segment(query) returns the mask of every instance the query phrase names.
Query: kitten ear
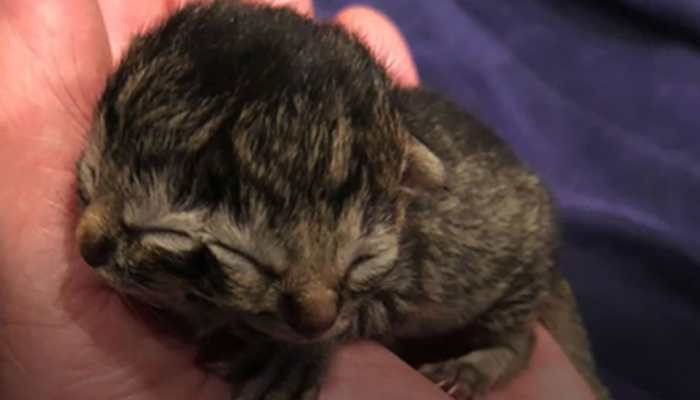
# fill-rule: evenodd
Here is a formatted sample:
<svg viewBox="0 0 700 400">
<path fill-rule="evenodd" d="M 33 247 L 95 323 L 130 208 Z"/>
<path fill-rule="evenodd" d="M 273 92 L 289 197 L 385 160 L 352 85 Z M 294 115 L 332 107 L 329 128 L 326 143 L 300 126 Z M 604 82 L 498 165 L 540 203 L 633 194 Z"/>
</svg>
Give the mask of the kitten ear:
<svg viewBox="0 0 700 400">
<path fill-rule="evenodd" d="M 448 190 L 446 172 L 443 162 L 424 144 L 412 135 L 408 135 L 406 164 L 403 172 L 402 181 L 402 185 L 409 191 L 421 191 Z"/>
<path fill-rule="evenodd" d="M 411 192 L 422 191 L 426 192 L 443 191 L 448 191 L 447 174 L 443 161 L 419 138 L 430 138 L 441 134 L 438 128 L 442 125 L 434 119 L 436 114 L 435 102 L 429 92 L 419 88 L 399 89 L 393 92 L 393 100 L 399 111 L 406 131 L 407 140 L 406 149 L 406 159 L 402 179 L 402 184 L 406 191 Z"/>
</svg>

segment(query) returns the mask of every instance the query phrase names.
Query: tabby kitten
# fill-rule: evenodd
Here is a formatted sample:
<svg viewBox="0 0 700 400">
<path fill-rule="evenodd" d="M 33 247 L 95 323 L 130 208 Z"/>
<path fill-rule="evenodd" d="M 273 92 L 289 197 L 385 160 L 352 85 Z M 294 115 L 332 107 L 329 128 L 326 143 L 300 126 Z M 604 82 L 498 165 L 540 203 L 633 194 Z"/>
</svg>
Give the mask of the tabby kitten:
<svg viewBox="0 0 700 400">
<path fill-rule="evenodd" d="M 525 366 L 531 353 L 534 323 L 541 320 L 603 400 L 607 395 L 595 376 L 593 363 L 569 287 L 555 269 L 556 231 L 549 194 L 497 136 L 449 102 L 424 90 L 398 88 L 362 44 L 338 27 L 312 22 L 287 10 L 243 5 L 230 0 L 187 6 L 150 31 L 136 38 L 108 83 L 97 107 L 89 139 L 78 165 L 79 194 L 83 206 L 77 236 L 82 256 L 118 293 L 175 317 L 197 343 L 226 343 L 236 349 L 228 354 L 214 346 L 217 357 L 204 360 L 237 387 L 233 399 L 317 399 L 327 357 L 341 344 L 359 337 L 379 341 L 413 364 L 457 399 L 469 399 L 505 382 Z M 457 344 L 457 350 L 437 345 L 446 342 Z"/>
</svg>

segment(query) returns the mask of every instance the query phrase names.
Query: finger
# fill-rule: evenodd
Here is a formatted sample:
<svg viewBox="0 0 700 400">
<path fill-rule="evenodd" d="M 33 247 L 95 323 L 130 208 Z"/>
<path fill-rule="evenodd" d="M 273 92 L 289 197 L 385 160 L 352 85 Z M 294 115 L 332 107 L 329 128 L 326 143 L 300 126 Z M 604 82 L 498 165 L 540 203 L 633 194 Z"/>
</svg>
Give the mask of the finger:
<svg viewBox="0 0 700 400">
<path fill-rule="evenodd" d="M 173 3 L 166 0 L 152 0 L 148 1 L 136 0 L 99 0 L 99 5 L 102 11 L 104 22 L 108 33 L 112 57 L 116 62 L 120 57 L 135 33 L 142 31 L 164 16 L 169 11 Z"/>
<path fill-rule="evenodd" d="M 91 109 L 101 89 L 110 67 L 110 59 L 106 33 L 97 4 L 90 0 L 48 0 L 37 3 L 18 0 L 0 1 L 0 54 L 9 56 L 0 58 L 0 86 L 4 92 L 0 100 L 0 129 L 2 138 L 0 180 L 3 184 L 0 194 L 0 207 L 14 211 L 0 214 L 0 227 L 11 231 L 0 231 L 4 248 L 0 245 L 0 255 L 6 250 L 15 255 L 22 246 L 19 242 L 37 233 L 43 239 L 50 230 L 53 235 L 63 234 L 55 227 L 48 229 L 47 225 L 55 221 L 58 208 L 63 210 L 61 198 L 70 198 L 73 165 L 89 123 Z M 48 240 L 40 240 L 40 244 L 56 249 L 62 241 L 55 236 Z M 16 235 L 12 230 L 23 228 L 23 235 Z"/>
<path fill-rule="evenodd" d="M 290 8 L 294 10 L 298 13 L 310 17 L 314 17 L 313 0 L 245 0 L 246 3 L 255 4 L 265 5 L 269 5 L 275 7 L 286 7 Z"/>
<path fill-rule="evenodd" d="M 356 399 L 377 400 L 450 400 L 447 395 L 435 385 L 387 350 L 380 346 L 369 342 L 362 342 L 349 345 L 339 351 L 331 361 L 331 365 L 321 392 L 320 400 L 352 400 Z"/>
<path fill-rule="evenodd" d="M 53 225 L 64 205 L 63 199 L 71 197 L 74 164 L 90 119 L 89 114 L 110 67 L 109 51 L 106 33 L 97 4 L 90 0 L 47 0 L 40 2 L 0 0 L 0 54 L 8 56 L 0 58 L 0 86 L 4 94 L 0 97 L 0 158 L 4 166 L 0 170 L 0 208 L 13 211 L 0 214 L 0 258 L 3 264 L 14 268 L 0 268 L 0 294 L 10 297 L 25 288 L 19 280 L 38 272 L 31 281 L 32 287 L 36 287 L 62 273 L 59 253 L 63 254 L 65 226 Z M 47 270 L 37 272 L 36 260 L 45 258 Z M 36 262 L 23 265 L 19 260 L 26 255 Z M 49 300 L 56 293 L 45 293 Z"/>
<path fill-rule="evenodd" d="M 0 80 L 3 91 L 3 101 L 12 98 L 27 100 L 28 94 L 35 95 L 40 89 L 46 89 L 47 77 L 60 77 L 65 85 L 73 91 L 77 82 L 87 81 L 91 84 L 97 82 L 103 78 L 109 64 L 105 59 L 106 37 L 99 10 L 92 0 L 77 0 L 69 5 L 63 0 L 49 0 L 38 3 L 18 0 L 0 0 L 0 54 L 12 56 L 0 57 Z M 4 104 L 3 111 L 8 112 L 8 105 L 11 109 L 20 104 Z M 89 99 L 82 98 L 77 100 L 89 104 Z M 83 62 L 86 56 L 90 58 L 91 62 Z"/>
<path fill-rule="evenodd" d="M 389 74 L 402 86 L 414 86 L 418 84 L 419 79 L 417 70 L 410 54 L 409 48 L 397 27 L 386 17 L 375 10 L 362 6 L 354 6 L 341 11 L 336 17 L 336 21 L 342 25 L 348 30 L 358 36 L 364 43 L 368 45 L 375 56 L 388 70 Z"/>
<path fill-rule="evenodd" d="M 15 189 L 11 192 L 18 195 L 21 187 L 31 190 L 45 183 L 49 186 L 44 194 L 57 185 L 52 176 L 45 182 L 40 182 L 41 177 L 32 175 L 41 172 L 35 165 L 40 164 L 44 170 L 70 168 L 83 136 L 81 131 L 87 125 L 91 108 L 102 87 L 104 78 L 111 67 L 106 33 L 97 4 L 90 0 L 48 0 L 37 3 L 20 0 L 0 0 L 0 54 L 7 55 L 0 58 L 0 85 L 4 94 L 0 98 L 0 127 L 3 144 L 0 148 L 0 159 L 4 161 L 0 176 L 4 190 Z M 9 196 L 0 195 L 0 206 L 18 211 L 25 207 L 39 206 L 25 198 L 17 204 L 11 204 Z M 20 218 L 17 212 L 2 214 L 7 218 Z"/>
<path fill-rule="evenodd" d="M 17 307 L 17 317 L 30 308 L 48 324 L 52 322 L 62 276 L 69 274 L 68 267 L 72 254 L 68 249 L 70 201 L 73 197 L 74 166 L 90 122 L 90 113 L 111 65 L 107 37 L 97 3 L 90 0 L 28 2 L 18 1 L 0 1 L 0 52 L 11 56 L 0 58 L 0 87 L 4 88 L 0 101 L 0 158 L 4 166 L 0 170 L 0 209 L 12 209 L 12 213 L 0 213 L 0 260 L 11 268 L 0 268 L 0 292 L 4 301 L 22 299 L 23 307 Z M 12 311 L 3 316 L 12 319 Z"/>
</svg>

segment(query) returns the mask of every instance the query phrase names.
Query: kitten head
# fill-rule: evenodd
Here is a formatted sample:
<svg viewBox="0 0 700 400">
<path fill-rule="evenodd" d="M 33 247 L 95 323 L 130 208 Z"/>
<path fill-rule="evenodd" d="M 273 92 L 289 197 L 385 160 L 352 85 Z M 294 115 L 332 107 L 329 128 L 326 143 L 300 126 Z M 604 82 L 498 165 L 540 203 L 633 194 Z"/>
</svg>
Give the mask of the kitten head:
<svg viewBox="0 0 700 400">
<path fill-rule="evenodd" d="M 319 26 L 286 11 L 245 7 L 216 5 L 185 8 L 160 27 L 136 40 L 111 79 L 99 104 L 89 141 L 77 168 L 83 208 L 77 236 L 83 258 L 117 290 L 155 306 L 166 308 L 205 326 L 235 320 L 266 336 L 298 342 L 328 338 L 357 327 L 360 312 L 375 295 L 392 288 L 405 205 L 414 189 L 441 186 L 444 175 L 440 161 L 405 130 L 391 94 L 394 89 L 383 71 L 360 44 L 336 28 Z M 224 36 L 231 41 L 212 40 Z"/>
</svg>

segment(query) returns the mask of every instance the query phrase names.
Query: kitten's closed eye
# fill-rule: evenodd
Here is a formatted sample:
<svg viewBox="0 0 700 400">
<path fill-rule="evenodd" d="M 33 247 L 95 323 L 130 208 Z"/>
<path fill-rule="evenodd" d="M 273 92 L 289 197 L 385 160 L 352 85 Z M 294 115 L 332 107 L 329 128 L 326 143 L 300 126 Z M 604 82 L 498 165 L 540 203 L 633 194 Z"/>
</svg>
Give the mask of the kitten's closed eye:
<svg viewBox="0 0 700 400">
<path fill-rule="evenodd" d="M 392 270 L 397 253 L 395 249 L 391 249 L 376 253 L 368 253 L 359 255 L 354 258 L 346 274 L 345 282 L 352 291 L 362 291 L 371 289 L 381 278 Z"/>
<path fill-rule="evenodd" d="M 364 254 L 362 255 L 356 256 L 350 265 L 350 268 L 353 269 L 367 262 L 376 257 L 376 255 L 372 254 Z"/>
<path fill-rule="evenodd" d="M 150 247 L 157 247 L 169 250 L 175 252 L 190 252 L 201 246 L 199 242 L 186 233 L 166 228 L 155 227 L 153 228 L 147 228 L 139 231 L 140 240 L 143 245 Z"/>
<path fill-rule="evenodd" d="M 190 279 L 196 279 L 205 276 L 211 269 L 214 263 L 208 249 L 200 242 L 186 233 L 166 228 L 155 227 L 143 229 L 138 231 L 139 241 L 141 245 L 151 250 L 155 250 L 159 254 L 157 267 L 162 268 L 169 274 L 173 274 L 181 278 Z"/>
<path fill-rule="evenodd" d="M 214 257 L 222 264 L 242 273 L 253 273 L 270 278 L 274 278 L 278 275 L 274 268 L 258 260 L 258 259 L 242 250 L 219 243 L 209 243 L 209 248 Z"/>
</svg>

